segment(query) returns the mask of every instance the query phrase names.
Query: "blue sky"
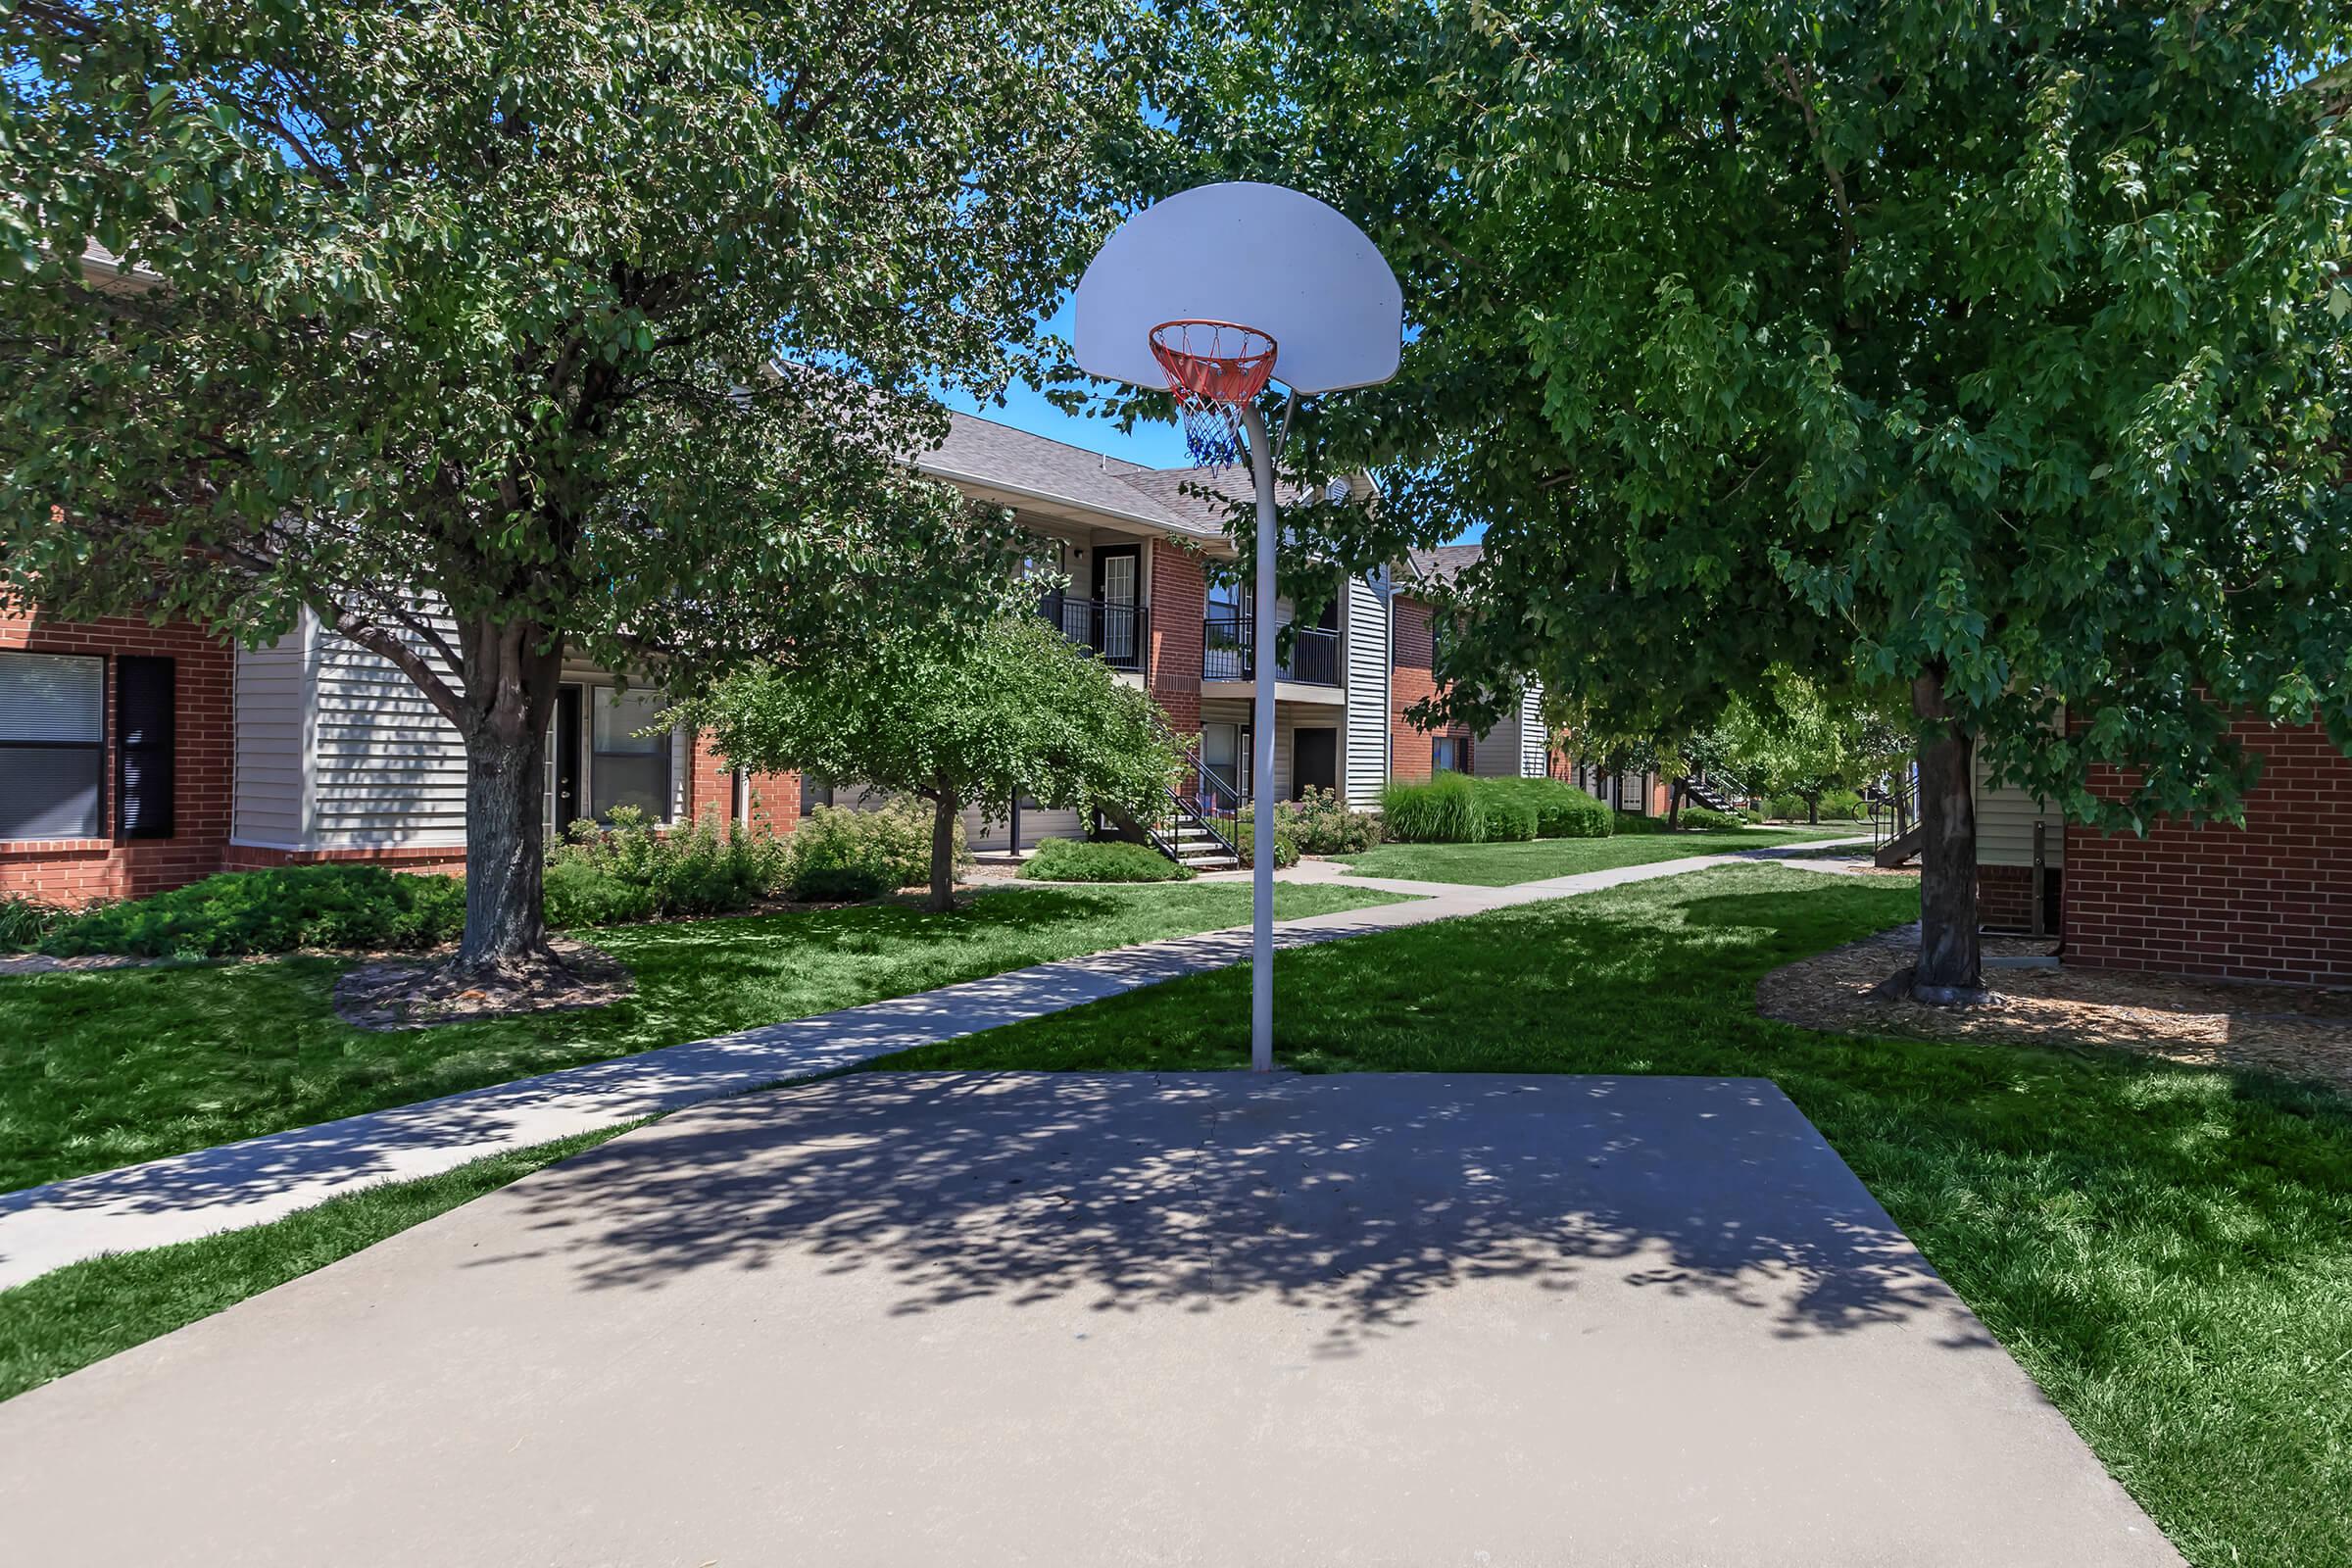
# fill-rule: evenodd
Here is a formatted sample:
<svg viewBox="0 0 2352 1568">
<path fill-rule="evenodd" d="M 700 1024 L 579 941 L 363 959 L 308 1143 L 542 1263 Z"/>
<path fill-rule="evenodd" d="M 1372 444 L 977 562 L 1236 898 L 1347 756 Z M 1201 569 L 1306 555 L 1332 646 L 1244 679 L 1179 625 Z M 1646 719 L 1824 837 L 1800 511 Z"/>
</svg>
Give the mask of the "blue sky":
<svg viewBox="0 0 2352 1568">
<path fill-rule="evenodd" d="M 1007 389 L 1004 407 L 983 404 L 960 392 L 945 392 L 941 400 L 956 411 L 979 416 L 1071 445 L 1161 468 L 1184 466 L 1192 463 L 1180 427 L 1171 422 L 1140 421 L 1126 432 L 1110 419 L 1066 414 L 1054 406 L 1036 389 L 1017 383 Z M 1072 335 L 1071 311 L 1067 298 L 1044 324 L 1045 330 L 1066 340 Z M 1472 527 L 1450 542 L 1473 542 L 1483 535 L 1483 527 Z"/>
<path fill-rule="evenodd" d="M 1007 389 L 1004 408 L 982 404 L 960 392 L 947 392 L 942 401 L 956 411 L 979 416 L 1062 442 L 1156 467 L 1183 466 L 1191 462 L 1180 427 L 1172 423 L 1139 422 L 1132 431 L 1122 432 L 1113 420 L 1063 414 L 1035 389 L 1018 383 Z M 1072 311 L 1068 297 L 1043 324 L 1044 330 L 1066 341 L 1073 335 Z"/>
</svg>

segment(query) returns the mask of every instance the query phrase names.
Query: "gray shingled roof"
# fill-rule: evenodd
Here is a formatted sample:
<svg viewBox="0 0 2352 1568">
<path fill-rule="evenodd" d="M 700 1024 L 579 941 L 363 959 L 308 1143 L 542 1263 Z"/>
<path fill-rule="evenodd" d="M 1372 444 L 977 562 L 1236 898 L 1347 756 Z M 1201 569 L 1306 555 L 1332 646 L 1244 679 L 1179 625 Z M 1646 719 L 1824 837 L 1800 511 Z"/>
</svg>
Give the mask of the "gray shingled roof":
<svg viewBox="0 0 2352 1568">
<path fill-rule="evenodd" d="M 1463 570 L 1483 558 L 1483 544 L 1465 544 L 1408 551 L 1408 560 L 1415 578 L 1435 584 L 1451 584 Z"/>
<path fill-rule="evenodd" d="M 1100 511 L 1179 533 L 1221 538 L 1223 530 L 1203 502 L 1180 509 L 1175 503 L 1173 479 L 1192 477 L 1193 470 L 1162 471 L 964 414 L 952 414 L 949 436 L 939 448 L 917 460 L 922 470 L 944 478 L 960 478 Z"/>
<path fill-rule="evenodd" d="M 973 416 L 956 413 L 950 416 L 950 433 L 942 446 L 917 461 L 924 471 L 943 478 L 958 478 L 1102 511 L 1179 533 L 1205 538 L 1224 538 L 1227 509 L 1218 497 L 1249 498 L 1249 479 L 1237 469 L 1155 468 L 1064 443 Z M 1304 498 L 1304 492 L 1286 485 L 1282 498 L 1286 504 Z M 1185 494 L 1186 488 L 1206 489 L 1211 494 Z"/>
</svg>

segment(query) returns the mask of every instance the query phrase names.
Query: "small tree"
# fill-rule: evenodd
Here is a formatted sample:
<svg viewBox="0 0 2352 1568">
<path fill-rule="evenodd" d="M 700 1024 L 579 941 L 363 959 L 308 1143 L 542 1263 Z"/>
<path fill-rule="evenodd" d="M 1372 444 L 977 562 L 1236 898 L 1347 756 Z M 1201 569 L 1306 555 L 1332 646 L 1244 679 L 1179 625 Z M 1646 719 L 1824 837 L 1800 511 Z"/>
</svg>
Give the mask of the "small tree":
<svg viewBox="0 0 2352 1568">
<path fill-rule="evenodd" d="M 1148 698 L 1032 615 L 993 621 L 976 639 L 914 635 L 878 642 L 867 655 L 796 670 L 764 669 L 737 674 L 681 710 L 734 765 L 769 771 L 795 768 L 826 778 L 922 798 L 935 812 L 929 908 L 953 907 L 956 822 L 965 807 L 977 806 L 992 817 L 1022 794 L 1053 808 L 1146 815 L 1174 777 L 1180 756 Z"/>
<path fill-rule="evenodd" d="M 1831 790 L 1863 787 L 1905 765 L 1910 748 L 1908 732 L 1898 720 L 1862 702 L 1833 700 L 1813 683 L 1782 671 L 1763 696 L 1754 701 L 1734 700 L 1719 732 L 1729 762 L 1760 794 L 1797 796 L 1806 802 L 1808 822 L 1818 824 L 1820 799 Z"/>
</svg>

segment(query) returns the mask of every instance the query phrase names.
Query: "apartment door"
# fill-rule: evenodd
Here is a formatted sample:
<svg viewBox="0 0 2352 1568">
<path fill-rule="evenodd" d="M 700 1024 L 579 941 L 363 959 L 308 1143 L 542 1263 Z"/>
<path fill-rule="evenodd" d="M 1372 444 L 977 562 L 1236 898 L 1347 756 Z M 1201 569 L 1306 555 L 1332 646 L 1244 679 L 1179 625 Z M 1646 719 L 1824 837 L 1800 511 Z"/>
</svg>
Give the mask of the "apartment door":
<svg viewBox="0 0 2352 1568">
<path fill-rule="evenodd" d="M 1338 730 L 1332 727 L 1298 728 L 1294 732 L 1294 762 L 1291 798 L 1298 799 L 1307 787 L 1336 792 L 1337 783 Z"/>
<path fill-rule="evenodd" d="M 559 688 L 555 732 L 555 825 L 559 834 L 573 821 L 588 815 L 581 790 L 583 687 L 567 683 Z"/>
<path fill-rule="evenodd" d="M 1095 596 L 1100 606 L 1101 622 L 1096 645 L 1108 662 L 1125 666 L 1137 663 L 1139 647 L 1137 608 L 1140 600 L 1140 549 L 1135 546 L 1109 546 L 1097 549 L 1095 561 Z"/>
<path fill-rule="evenodd" d="M 1201 732 L 1202 760 L 1209 775 L 1209 788 L 1218 794 L 1221 804 L 1237 807 L 1249 797 L 1250 734 L 1248 727 L 1229 723 L 1205 723 Z"/>
</svg>

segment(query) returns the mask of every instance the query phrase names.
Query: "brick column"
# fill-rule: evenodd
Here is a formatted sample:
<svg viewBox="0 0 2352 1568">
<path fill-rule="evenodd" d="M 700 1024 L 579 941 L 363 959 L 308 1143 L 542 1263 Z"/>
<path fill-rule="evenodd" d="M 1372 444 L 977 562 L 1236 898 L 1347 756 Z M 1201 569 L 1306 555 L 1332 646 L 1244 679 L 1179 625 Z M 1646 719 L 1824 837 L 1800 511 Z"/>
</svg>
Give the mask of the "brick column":
<svg viewBox="0 0 2352 1568">
<path fill-rule="evenodd" d="M 1146 689 L 1163 710 L 1172 729 L 1187 735 L 1200 731 L 1200 699 L 1205 582 L 1201 559 L 1166 541 L 1154 539 L 1151 547 L 1150 653 L 1146 672 Z"/>
</svg>

